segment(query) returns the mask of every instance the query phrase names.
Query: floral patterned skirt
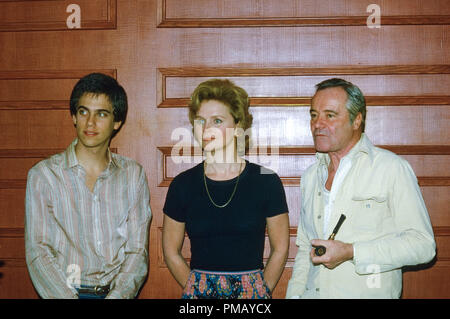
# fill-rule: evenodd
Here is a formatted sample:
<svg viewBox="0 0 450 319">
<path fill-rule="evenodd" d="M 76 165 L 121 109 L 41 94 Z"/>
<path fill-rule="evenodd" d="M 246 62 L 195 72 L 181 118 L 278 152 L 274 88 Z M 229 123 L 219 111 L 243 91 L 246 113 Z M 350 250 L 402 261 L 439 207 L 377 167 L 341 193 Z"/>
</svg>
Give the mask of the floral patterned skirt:
<svg viewBox="0 0 450 319">
<path fill-rule="evenodd" d="M 182 299 L 271 299 L 271 292 L 264 280 L 262 271 L 258 270 L 243 272 L 213 272 L 193 269 L 191 272 L 182 295 Z"/>
</svg>

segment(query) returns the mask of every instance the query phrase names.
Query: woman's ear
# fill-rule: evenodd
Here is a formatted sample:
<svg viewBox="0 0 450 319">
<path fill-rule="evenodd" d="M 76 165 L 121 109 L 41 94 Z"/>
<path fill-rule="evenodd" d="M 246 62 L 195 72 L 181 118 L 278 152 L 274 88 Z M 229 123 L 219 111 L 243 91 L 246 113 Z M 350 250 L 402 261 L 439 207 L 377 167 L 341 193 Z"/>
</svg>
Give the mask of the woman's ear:
<svg viewBox="0 0 450 319">
<path fill-rule="evenodd" d="M 235 129 L 234 130 L 234 135 L 237 137 L 242 136 L 244 132 L 244 131 L 239 121 L 236 125 Z"/>
</svg>

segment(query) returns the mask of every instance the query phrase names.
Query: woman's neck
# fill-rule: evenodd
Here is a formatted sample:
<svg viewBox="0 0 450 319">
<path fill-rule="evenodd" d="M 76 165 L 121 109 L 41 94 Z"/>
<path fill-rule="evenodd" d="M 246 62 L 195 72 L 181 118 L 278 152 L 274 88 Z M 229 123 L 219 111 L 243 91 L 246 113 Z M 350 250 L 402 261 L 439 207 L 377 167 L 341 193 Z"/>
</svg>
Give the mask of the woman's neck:
<svg viewBox="0 0 450 319">
<path fill-rule="evenodd" d="M 246 163 L 244 159 L 238 157 L 235 162 L 227 163 L 213 162 L 209 162 L 205 160 L 204 165 L 205 173 L 208 178 L 215 180 L 227 180 L 232 179 L 236 177 L 244 170 Z"/>
</svg>

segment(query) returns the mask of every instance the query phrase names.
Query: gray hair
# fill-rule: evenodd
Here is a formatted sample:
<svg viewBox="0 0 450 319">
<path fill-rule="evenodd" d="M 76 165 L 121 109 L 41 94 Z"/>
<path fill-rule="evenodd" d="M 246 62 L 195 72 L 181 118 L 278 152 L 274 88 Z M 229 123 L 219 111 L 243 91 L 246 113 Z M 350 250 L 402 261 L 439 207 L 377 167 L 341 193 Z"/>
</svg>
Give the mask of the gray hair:
<svg viewBox="0 0 450 319">
<path fill-rule="evenodd" d="M 316 85 L 316 93 L 327 88 L 340 87 L 346 91 L 347 95 L 347 100 L 346 107 L 349 113 L 350 120 L 352 124 L 358 113 L 362 113 L 362 117 L 361 128 L 363 133 L 365 129 L 366 108 L 366 104 L 365 99 L 360 89 L 355 85 L 345 80 L 338 78 L 331 78 L 321 82 Z"/>
</svg>

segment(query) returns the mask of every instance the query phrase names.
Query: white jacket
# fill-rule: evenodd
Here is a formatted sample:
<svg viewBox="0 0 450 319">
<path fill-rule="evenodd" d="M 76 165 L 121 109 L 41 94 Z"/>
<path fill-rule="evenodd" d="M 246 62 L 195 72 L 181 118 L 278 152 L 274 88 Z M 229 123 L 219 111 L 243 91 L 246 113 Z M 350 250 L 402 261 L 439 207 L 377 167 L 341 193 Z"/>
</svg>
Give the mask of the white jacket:
<svg viewBox="0 0 450 319">
<path fill-rule="evenodd" d="M 293 269 L 292 277 L 289 282 L 286 297 L 290 298 L 296 296 L 303 298 L 313 297 L 328 298 L 400 298 L 402 286 L 402 274 L 401 267 L 429 262 L 435 255 L 436 246 L 430 220 L 414 173 L 408 162 L 391 152 L 374 146 L 363 133 L 360 140 L 346 156 L 352 156 L 352 165 L 337 194 L 328 224 L 327 233 L 323 235 L 323 216 L 324 207 L 322 189 L 319 176 L 319 166 L 329 164 L 328 154 L 317 154 L 318 161 L 307 169 L 301 179 L 301 209 L 296 242 L 298 250 Z M 310 261 L 311 239 L 327 239 L 342 213 L 347 216 L 335 239 L 347 243 L 353 243 L 354 257 L 352 261 L 347 261 L 331 270 L 321 265 L 314 266 Z"/>
</svg>

